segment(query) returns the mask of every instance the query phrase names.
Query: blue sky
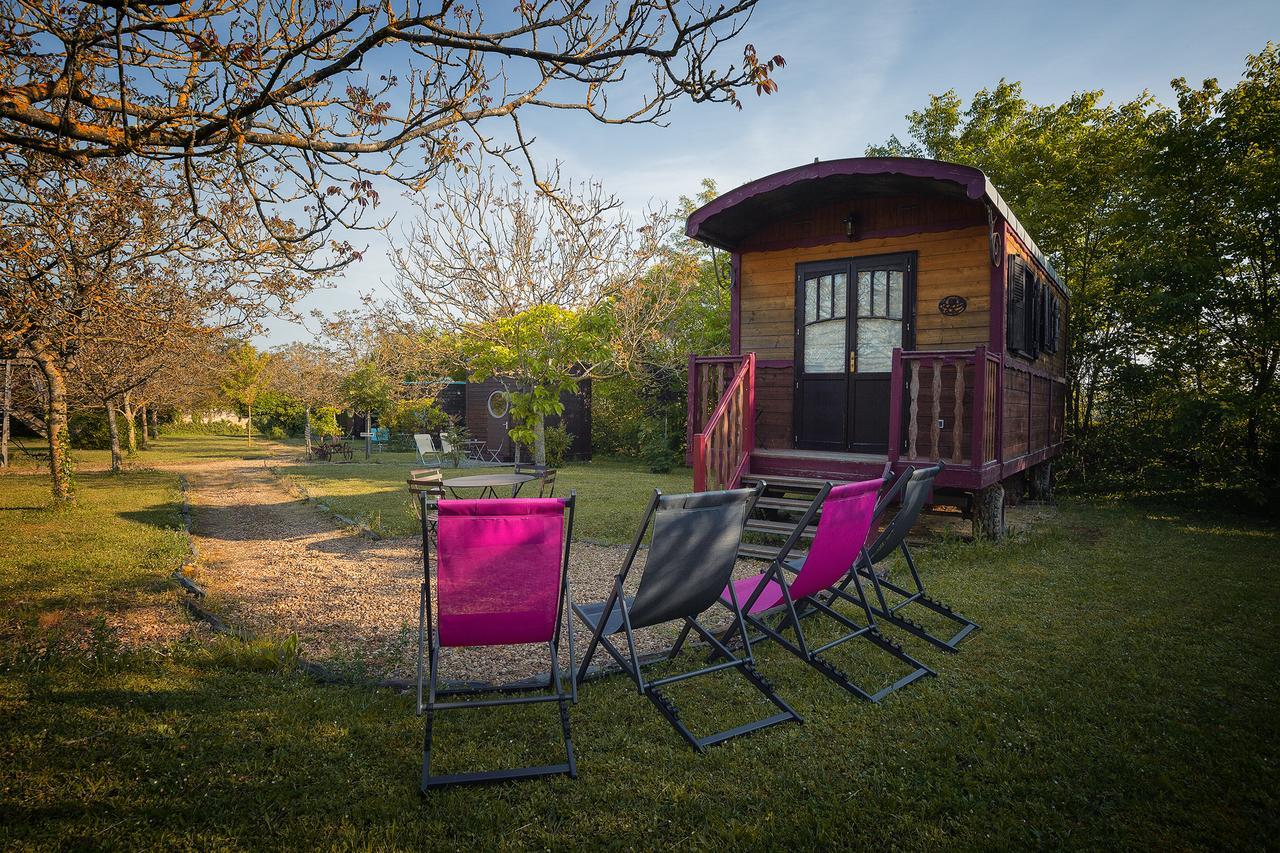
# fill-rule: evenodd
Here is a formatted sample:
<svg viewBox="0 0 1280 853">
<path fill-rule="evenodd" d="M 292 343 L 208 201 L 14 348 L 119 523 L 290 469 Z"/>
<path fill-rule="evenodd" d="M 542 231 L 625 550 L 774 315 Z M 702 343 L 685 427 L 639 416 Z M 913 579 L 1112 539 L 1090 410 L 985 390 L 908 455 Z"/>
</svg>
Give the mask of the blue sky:
<svg viewBox="0 0 1280 853">
<path fill-rule="evenodd" d="M 1227 87 L 1240 77 L 1245 57 L 1280 37 L 1280 2 L 982 2 L 818 0 L 762 0 L 741 42 L 753 42 L 764 57 L 782 53 L 788 64 L 777 76 L 781 91 L 764 99 L 746 94 L 741 112 L 728 105 L 679 105 L 668 118 L 667 127 L 599 125 L 581 116 L 560 112 L 523 114 L 524 127 L 537 137 L 534 156 L 538 162 L 561 161 L 566 176 L 596 177 L 635 210 L 697 191 L 702 177 L 713 177 L 723 191 L 763 175 L 813 160 L 855 156 L 894 133 L 905 136 L 905 114 L 925 104 L 929 95 L 954 88 L 965 99 L 1003 77 L 1023 82 L 1025 97 L 1037 103 L 1057 102 L 1079 90 L 1102 89 L 1115 101 L 1127 101 L 1146 89 L 1166 104 L 1172 100 L 1169 80 L 1180 75 L 1195 83 L 1215 76 Z M 401 238 L 398 221 L 385 234 L 361 233 L 351 241 L 368 247 L 364 260 L 348 268 L 334 286 L 317 292 L 298 306 L 303 312 L 358 307 L 361 293 L 379 294 L 392 273 L 385 259 L 387 241 Z M 275 320 L 261 342 L 272 345 L 311 337 L 306 328 Z M 385 194 L 378 215 L 404 219 L 408 202 L 393 190 Z M 739 46 L 731 46 L 723 61 L 740 58 Z"/>
</svg>

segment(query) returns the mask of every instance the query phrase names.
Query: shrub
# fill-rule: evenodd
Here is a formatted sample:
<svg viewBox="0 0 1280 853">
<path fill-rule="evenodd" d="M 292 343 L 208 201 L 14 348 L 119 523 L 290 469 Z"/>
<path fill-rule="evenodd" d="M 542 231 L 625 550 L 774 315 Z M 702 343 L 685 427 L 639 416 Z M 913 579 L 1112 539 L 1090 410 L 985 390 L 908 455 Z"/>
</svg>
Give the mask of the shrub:
<svg viewBox="0 0 1280 853">
<path fill-rule="evenodd" d="M 448 427 L 440 434 L 450 442 L 452 449 L 447 455 L 453 468 L 460 467 L 466 450 L 467 443 L 470 439 L 470 433 L 462 423 L 451 421 Z"/>
<path fill-rule="evenodd" d="M 546 458 L 546 464 L 553 468 L 561 468 L 575 437 L 562 426 L 558 425 L 545 428 L 544 435 Z"/>
<path fill-rule="evenodd" d="M 383 424 L 390 427 L 393 431 L 410 434 L 423 432 L 435 434 L 448 427 L 451 419 L 432 399 L 426 398 L 399 400 L 386 417 L 382 418 Z"/>
<path fill-rule="evenodd" d="M 326 437 L 339 435 L 341 431 L 336 419 L 339 409 L 335 407 L 320 407 L 312 412 L 311 428 L 313 437 Z"/>
<path fill-rule="evenodd" d="M 640 440 L 640 454 L 650 472 L 655 473 L 668 473 L 677 463 L 677 453 L 671 446 L 670 437 L 661 424 L 646 423 L 641 431 Z"/>
<path fill-rule="evenodd" d="M 296 436 L 302 435 L 305 428 L 305 405 L 300 401 L 290 396 L 271 391 L 266 391 L 259 395 L 253 409 L 253 426 L 263 434 L 276 438 L 283 438 L 287 435 Z"/>
<path fill-rule="evenodd" d="M 207 421 L 194 420 L 185 422 L 177 421 L 160 424 L 160 430 L 163 435 L 234 435 L 244 437 L 244 426 L 222 419 L 217 420 Z"/>
<path fill-rule="evenodd" d="M 71 414 L 69 420 L 69 428 L 72 446 L 79 449 L 107 449 L 110 445 L 110 435 L 105 411 L 99 408 L 78 411 Z"/>
</svg>

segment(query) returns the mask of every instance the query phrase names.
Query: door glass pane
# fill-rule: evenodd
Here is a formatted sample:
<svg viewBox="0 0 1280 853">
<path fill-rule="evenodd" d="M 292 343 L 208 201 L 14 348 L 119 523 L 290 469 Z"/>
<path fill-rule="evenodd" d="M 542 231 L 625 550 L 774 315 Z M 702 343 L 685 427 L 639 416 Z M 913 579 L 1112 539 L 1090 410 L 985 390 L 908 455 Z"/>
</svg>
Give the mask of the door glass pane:
<svg viewBox="0 0 1280 853">
<path fill-rule="evenodd" d="M 871 272 L 862 271 L 858 273 L 858 297 L 857 316 L 865 316 L 870 314 L 871 296 Z"/>
<path fill-rule="evenodd" d="M 809 373 L 834 373 L 843 371 L 847 351 L 846 344 L 846 320 L 842 317 L 808 325 L 804 331 L 804 372 Z"/>
<path fill-rule="evenodd" d="M 872 314 L 879 317 L 883 317 L 887 315 L 887 272 L 883 270 L 878 270 L 874 272 L 874 293 L 873 310 Z"/>
<path fill-rule="evenodd" d="M 817 306 L 817 296 L 816 287 L 813 286 L 813 280 L 807 280 L 804 293 L 805 297 L 805 310 L 804 319 L 806 324 L 814 322 L 817 320 L 816 310 Z"/>
<path fill-rule="evenodd" d="M 891 369 L 893 348 L 901 345 L 901 320 L 874 318 L 858 319 L 857 338 L 857 373 L 888 373 Z"/>
<path fill-rule="evenodd" d="M 889 297 L 888 316 L 897 319 L 902 319 L 903 281 L 903 273 L 900 271 L 891 271 L 889 275 Z"/>
<path fill-rule="evenodd" d="M 847 276 L 843 273 L 839 273 L 834 276 L 833 313 L 832 317 L 842 317 L 846 316 L 847 295 Z"/>
</svg>

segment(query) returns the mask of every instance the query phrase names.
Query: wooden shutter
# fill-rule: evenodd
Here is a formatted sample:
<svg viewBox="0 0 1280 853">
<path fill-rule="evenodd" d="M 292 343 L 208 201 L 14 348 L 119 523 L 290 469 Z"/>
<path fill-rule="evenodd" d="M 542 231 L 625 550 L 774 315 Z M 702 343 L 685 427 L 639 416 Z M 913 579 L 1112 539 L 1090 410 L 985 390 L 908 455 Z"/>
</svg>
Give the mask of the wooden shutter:
<svg viewBox="0 0 1280 853">
<path fill-rule="evenodd" d="M 1061 308 L 1060 303 L 1056 295 L 1051 295 L 1047 302 L 1046 324 L 1047 322 L 1045 348 L 1047 352 L 1056 353 L 1059 347 Z"/>
<path fill-rule="evenodd" d="M 1044 289 L 1042 280 L 1036 276 L 1028 269 L 1025 276 L 1027 284 L 1025 297 L 1026 313 L 1026 324 L 1024 353 L 1033 360 L 1039 355 L 1043 338 L 1044 318 L 1043 305 Z"/>
<path fill-rule="evenodd" d="M 1026 324 L 1027 314 L 1026 305 L 1027 289 L 1026 285 L 1027 273 L 1026 265 L 1020 257 L 1011 253 L 1008 257 L 1008 263 L 1006 339 L 1008 351 L 1017 353 L 1024 352 L 1026 348 Z"/>
</svg>

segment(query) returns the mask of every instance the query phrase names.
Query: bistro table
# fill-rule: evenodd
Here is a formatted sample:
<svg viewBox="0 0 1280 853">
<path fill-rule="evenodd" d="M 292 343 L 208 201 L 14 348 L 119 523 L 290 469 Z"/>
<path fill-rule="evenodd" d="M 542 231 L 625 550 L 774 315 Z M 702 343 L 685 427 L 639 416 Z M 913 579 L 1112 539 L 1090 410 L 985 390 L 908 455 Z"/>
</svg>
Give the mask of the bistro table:
<svg viewBox="0 0 1280 853">
<path fill-rule="evenodd" d="M 528 474 L 504 473 L 502 474 L 483 474 L 455 477 L 443 480 L 443 485 L 457 498 L 456 489 L 463 488 L 472 488 L 481 489 L 480 498 L 497 498 L 496 488 L 501 487 L 514 487 L 516 495 L 524 483 L 539 479 L 537 474 Z"/>
</svg>

